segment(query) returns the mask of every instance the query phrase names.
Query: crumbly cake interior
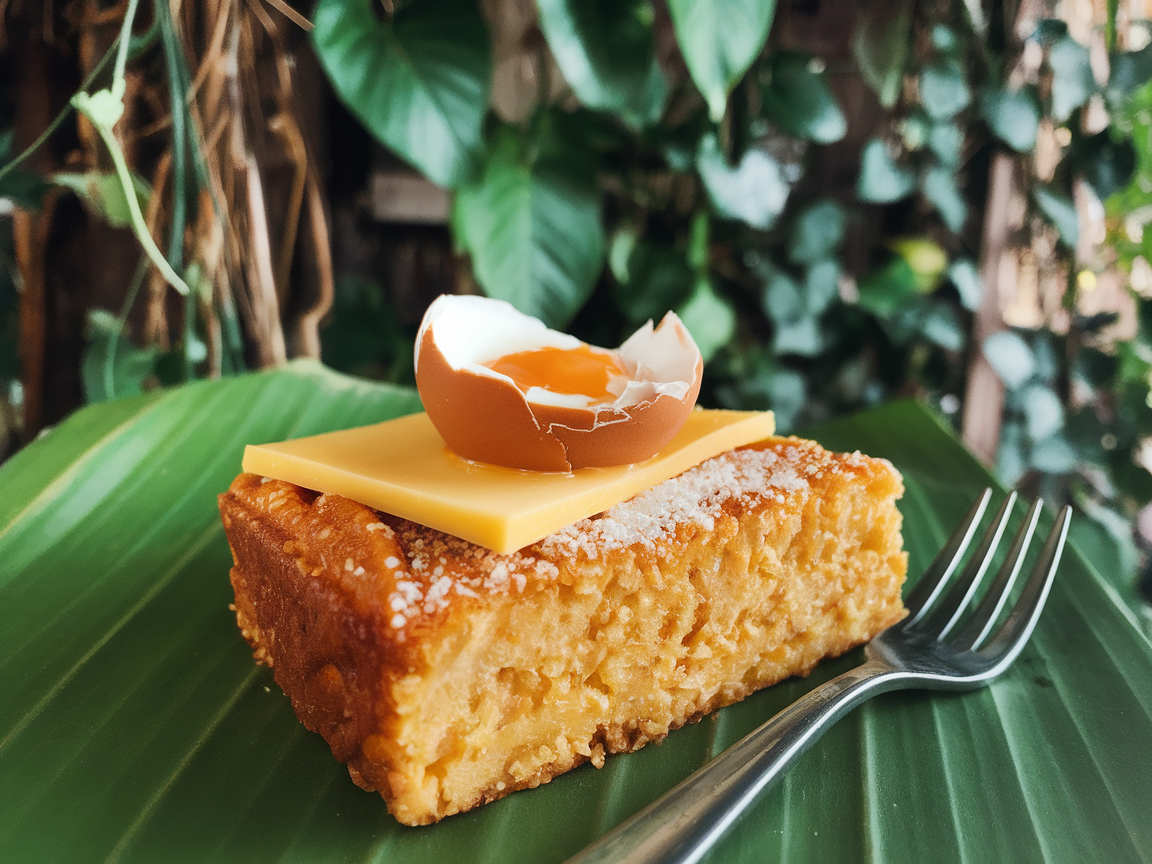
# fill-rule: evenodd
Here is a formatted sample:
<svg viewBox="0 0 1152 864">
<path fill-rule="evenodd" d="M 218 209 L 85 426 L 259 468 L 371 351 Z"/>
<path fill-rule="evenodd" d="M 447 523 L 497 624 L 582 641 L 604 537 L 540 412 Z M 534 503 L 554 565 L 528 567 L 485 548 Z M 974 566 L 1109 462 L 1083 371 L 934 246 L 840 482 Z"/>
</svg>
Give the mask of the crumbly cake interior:
<svg viewBox="0 0 1152 864">
<path fill-rule="evenodd" d="M 906 568 L 895 501 L 903 491 L 899 475 L 886 460 L 827 452 L 811 441 L 778 438 L 722 455 L 613 508 L 506 556 L 334 495 L 320 495 L 283 482 L 242 473 L 219 502 L 235 561 L 232 576 L 238 624 L 260 662 L 270 665 L 304 725 L 323 735 L 359 786 L 379 790 L 397 820 L 423 825 L 545 781 L 587 760 L 602 766 L 606 754 L 633 750 L 752 692 L 858 645 L 905 615 L 899 595 Z"/>
</svg>

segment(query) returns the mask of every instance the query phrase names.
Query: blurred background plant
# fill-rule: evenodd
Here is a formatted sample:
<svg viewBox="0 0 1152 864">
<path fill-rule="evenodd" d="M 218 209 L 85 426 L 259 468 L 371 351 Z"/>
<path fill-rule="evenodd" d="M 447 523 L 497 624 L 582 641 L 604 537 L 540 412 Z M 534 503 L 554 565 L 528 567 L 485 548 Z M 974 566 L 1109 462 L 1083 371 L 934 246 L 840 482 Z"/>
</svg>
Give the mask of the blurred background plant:
<svg viewBox="0 0 1152 864">
<path fill-rule="evenodd" d="M 1152 35 L 1144 0 L 785 0 L 470 0 L 231 0 L 127 2 L 10 0 L 0 6 L 0 202 L 0 450 L 9 451 L 82 402 L 130 395 L 145 388 L 314 357 L 352 374 L 410 383 L 412 338 L 425 305 L 441 291 L 489 293 L 597 344 L 616 345 L 642 321 L 676 309 L 708 360 L 702 403 L 735 408 L 772 408 L 785 432 L 895 397 L 915 396 L 933 405 L 1005 482 L 1081 508 L 1080 539 L 1098 551 L 1097 566 L 1130 599 L 1152 527 L 1152 265 Z M 124 111 L 112 135 L 99 114 L 102 90 Z"/>
</svg>

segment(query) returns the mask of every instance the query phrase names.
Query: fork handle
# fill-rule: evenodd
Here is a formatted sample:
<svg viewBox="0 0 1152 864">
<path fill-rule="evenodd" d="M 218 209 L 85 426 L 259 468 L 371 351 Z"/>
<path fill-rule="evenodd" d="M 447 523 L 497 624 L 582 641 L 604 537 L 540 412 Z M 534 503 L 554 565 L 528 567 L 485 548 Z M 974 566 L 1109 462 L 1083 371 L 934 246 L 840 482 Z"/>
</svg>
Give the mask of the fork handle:
<svg viewBox="0 0 1152 864">
<path fill-rule="evenodd" d="M 752 732 L 658 799 L 572 858 L 566 864 L 691 864 L 699 860 L 755 798 L 784 772 L 832 724 L 872 695 L 899 687 L 902 676 L 881 660 L 871 660 L 817 687 Z"/>
</svg>

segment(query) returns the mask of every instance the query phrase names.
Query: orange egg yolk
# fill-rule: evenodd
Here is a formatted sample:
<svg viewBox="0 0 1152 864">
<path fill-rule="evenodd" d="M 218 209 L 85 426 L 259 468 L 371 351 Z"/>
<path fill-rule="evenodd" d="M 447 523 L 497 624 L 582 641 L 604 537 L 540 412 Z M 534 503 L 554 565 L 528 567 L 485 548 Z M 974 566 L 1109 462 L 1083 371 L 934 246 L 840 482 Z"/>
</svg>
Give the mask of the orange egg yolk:
<svg viewBox="0 0 1152 864">
<path fill-rule="evenodd" d="M 532 387 L 539 387 L 556 393 L 584 395 L 595 401 L 614 401 L 615 395 L 608 390 L 608 383 L 617 376 L 632 377 L 615 354 L 593 351 L 587 344 L 571 349 L 546 347 L 509 354 L 483 365 L 511 378 L 520 390 L 526 392 Z"/>
</svg>

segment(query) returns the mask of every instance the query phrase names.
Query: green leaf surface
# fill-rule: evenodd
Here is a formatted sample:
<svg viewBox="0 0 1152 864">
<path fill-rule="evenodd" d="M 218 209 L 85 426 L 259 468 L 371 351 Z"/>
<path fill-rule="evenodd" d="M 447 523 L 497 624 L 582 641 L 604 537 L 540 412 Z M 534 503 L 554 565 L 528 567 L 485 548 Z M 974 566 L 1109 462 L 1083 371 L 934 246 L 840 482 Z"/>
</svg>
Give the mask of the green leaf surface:
<svg viewBox="0 0 1152 864">
<path fill-rule="evenodd" d="M 859 297 L 858 302 L 860 306 L 882 317 L 889 316 L 899 309 L 917 301 L 921 293 L 919 278 L 905 257 L 893 254 L 885 263 L 861 277 L 858 282 Z"/>
<path fill-rule="evenodd" d="M 915 175 L 906 167 L 897 163 L 882 140 L 872 139 L 865 145 L 861 159 L 861 170 L 856 189 L 857 197 L 863 201 L 873 203 L 891 203 L 908 195 L 915 186 Z"/>
<path fill-rule="evenodd" d="M 948 269 L 948 277 L 956 287 L 962 304 L 965 308 L 974 311 L 979 307 L 984 290 L 982 279 L 975 265 L 970 259 L 962 258 L 953 262 Z"/>
<path fill-rule="evenodd" d="M 638 324 L 650 319 L 658 322 L 665 313 L 689 299 L 695 285 L 695 277 L 683 254 L 673 248 L 641 240 L 631 245 L 621 272 L 616 274 L 617 283 L 614 287 L 613 296 L 617 306 L 630 322 Z M 624 242 L 618 234 L 611 249 L 614 254 Z"/>
<path fill-rule="evenodd" d="M 1022 387 L 1036 372 L 1036 357 L 1028 343 L 1018 334 L 1008 329 L 990 335 L 985 339 L 982 347 L 984 355 L 1005 386 L 1012 390 Z"/>
<path fill-rule="evenodd" d="M 951 305 L 940 301 L 928 301 L 923 309 L 917 323 L 917 329 L 927 340 L 947 350 L 957 352 L 963 349 L 966 337 L 966 333 Z"/>
<path fill-rule="evenodd" d="M 1114 105 L 1119 104 L 1138 89 L 1152 79 L 1152 43 L 1139 50 L 1132 52 L 1112 52 L 1109 57 L 1110 75 L 1105 90 L 1108 101 Z"/>
<path fill-rule="evenodd" d="M 57 173 L 50 178 L 54 184 L 69 189 L 79 196 L 87 208 L 111 225 L 117 227 L 125 227 L 131 225 L 131 216 L 124 190 L 114 172 L 91 171 L 84 173 Z M 132 179 L 141 210 L 146 210 L 151 191 L 147 183 L 134 173 Z"/>
<path fill-rule="evenodd" d="M 678 44 L 693 81 L 705 98 L 712 122 L 719 122 L 726 112 L 728 95 L 759 54 L 767 37 L 775 12 L 776 0 L 669 0 L 668 4 Z"/>
<path fill-rule="evenodd" d="M 973 96 L 959 64 L 950 62 L 939 62 L 925 67 L 921 72 L 919 79 L 919 92 L 920 102 L 924 110 L 934 121 L 941 122 L 948 121 L 969 106 Z"/>
<path fill-rule="evenodd" d="M 515 128 L 504 126 L 496 128 L 484 168 L 477 180 L 458 189 L 452 221 L 458 240 L 471 255 L 476 278 L 487 294 L 506 301 L 555 328 L 563 328 L 588 299 L 600 274 L 605 255 L 605 239 L 600 216 L 600 197 L 591 172 L 583 170 L 571 160 L 553 154 L 551 141 L 540 142 L 535 153 L 527 153 L 527 143 Z"/>
<path fill-rule="evenodd" d="M 1129 184 L 1135 174 L 1137 166 L 1137 154 L 1131 139 L 1114 140 L 1108 129 L 1095 134 L 1079 138 L 1073 146 L 1072 159 L 1073 165 L 1102 201 Z"/>
<path fill-rule="evenodd" d="M 914 5 L 913 0 L 898 0 L 898 2 L 870 2 L 859 12 L 852 43 L 853 54 L 863 78 L 878 97 L 883 107 L 891 109 L 899 97 L 911 40 L 911 28 Z"/>
<path fill-rule="evenodd" d="M 773 267 L 764 273 L 765 285 L 762 297 L 762 305 L 771 320 L 778 323 L 794 321 L 807 315 L 807 309 L 804 293 L 799 283 L 788 274 Z"/>
<path fill-rule="evenodd" d="M 847 121 L 821 71 L 813 69 L 813 61 L 807 55 L 780 51 L 773 55 L 770 70 L 770 81 L 761 91 L 763 114 L 787 132 L 797 137 L 825 144 L 841 140 L 847 131 Z"/>
<path fill-rule="evenodd" d="M 925 172 L 920 179 L 921 190 L 924 196 L 934 207 L 949 230 L 959 232 L 967 220 L 968 206 L 957 185 L 957 177 L 950 168 L 942 166 L 934 166 Z"/>
<path fill-rule="evenodd" d="M 773 334 L 772 348 L 777 355 L 795 355 L 803 357 L 814 357 L 824 349 L 824 341 L 817 318 L 808 316 L 777 324 Z"/>
<path fill-rule="evenodd" d="M 993 132 L 1013 149 L 1021 153 L 1030 151 L 1035 145 L 1041 114 L 1040 104 L 1033 90 L 1027 87 L 1016 90 L 986 90 L 981 97 L 981 111 Z"/>
<path fill-rule="evenodd" d="M 715 135 L 710 134 L 702 138 L 697 158 L 697 168 L 711 201 L 721 215 L 742 220 L 754 228 L 767 229 L 773 226 L 786 204 L 790 189 L 778 162 L 766 152 L 753 148 L 745 153 L 738 166 L 733 167 L 728 164 L 720 150 Z"/>
<path fill-rule="evenodd" d="M 811 688 L 861 660 L 860 651 L 820 665 L 809 678 L 788 680 L 669 736 L 664 744 L 573 771 L 546 784 L 433 826 L 413 829 L 394 823 L 379 797 L 356 788 L 320 738 L 302 729 L 268 671 L 255 665 L 230 613 L 229 554 L 214 501 L 239 469 L 243 445 L 373 422 L 419 409 L 414 392 L 339 376 L 309 362 L 281 370 L 192 385 L 85 408 L 0 467 L 0 850 L 0 861 L 173 861 L 273 862 L 352 861 L 558 864 Z M 1072 548 L 1067 551 L 1042 620 L 1013 669 L 986 689 L 962 694 L 903 693 L 880 696 L 841 720 L 723 838 L 705 862 L 923 862 L 998 861 L 1024 862 L 1147 862 L 1152 849 L 1152 647 L 1114 589 Z M 905 476 L 904 532 L 912 576 L 921 573 L 989 476 L 925 408 L 906 401 L 820 427 L 814 435 L 830 447 L 887 456 Z"/>
<path fill-rule="evenodd" d="M 789 236 L 788 257 L 793 263 L 800 264 L 814 263 L 831 255 L 838 249 L 843 240 L 846 228 L 847 214 L 841 205 L 830 199 L 821 199 L 807 206 L 793 221 Z"/>
<path fill-rule="evenodd" d="M 914 274 L 916 279 L 917 290 L 924 294 L 936 288 L 948 265 L 947 255 L 942 247 L 929 237 L 925 236 L 895 238 L 887 242 L 888 247 L 906 261 Z"/>
<path fill-rule="evenodd" d="M 715 292 L 707 277 L 699 277 L 690 298 L 676 311 L 697 344 L 705 363 L 719 350 L 730 342 L 736 330 L 736 315 L 730 303 Z"/>
<path fill-rule="evenodd" d="M 1022 392 L 1021 398 L 1028 435 L 1033 441 L 1041 441 L 1057 433 L 1064 426 L 1064 411 L 1060 399 L 1051 387 L 1043 384 L 1031 384 Z"/>
<path fill-rule="evenodd" d="M 928 147 L 944 165 L 955 167 L 960 164 L 964 138 L 964 132 L 958 125 L 951 123 L 934 124 L 927 134 L 926 143 Z"/>
<path fill-rule="evenodd" d="M 538 0 L 539 22 L 553 55 L 565 78 L 582 103 L 590 108 L 616 112 L 633 127 L 639 128 L 659 120 L 667 92 L 667 86 L 655 57 L 653 42 L 653 10 L 648 0 L 577 2 L 573 0 Z"/>
<path fill-rule="evenodd" d="M 1067 196 L 1039 186 L 1032 191 L 1033 198 L 1042 213 L 1056 228 L 1063 243 L 1072 249 L 1076 247 L 1079 235 L 1079 219 L 1074 202 Z"/>
<path fill-rule="evenodd" d="M 453 187 L 469 173 L 482 142 L 482 125 L 491 84 L 492 66 L 487 28 L 477 4 L 468 0 L 426 0 L 403 4 L 389 20 L 382 20 L 373 0 L 320 0 L 314 16 L 313 45 L 338 96 L 376 138 L 424 173 L 433 183 Z"/>
<path fill-rule="evenodd" d="M 133 344 L 129 333 L 123 332 L 120 321 L 106 310 L 92 309 L 88 313 L 87 332 L 87 346 L 81 364 L 81 377 L 86 401 L 90 403 L 142 393 L 143 381 L 154 373 L 158 352 L 157 347 L 141 348 Z"/>
<path fill-rule="evenodd" d="M 1053 73 L 1051 91 L 1051 118 L 1059 124 L 1068 120 L 1073 110 L 1085 104 L 1097 88 L 1090 61 L 1089 50 L 1067 35 L 1055 42 L 1050 49 L 1048 60 Z"/>
</svg>

